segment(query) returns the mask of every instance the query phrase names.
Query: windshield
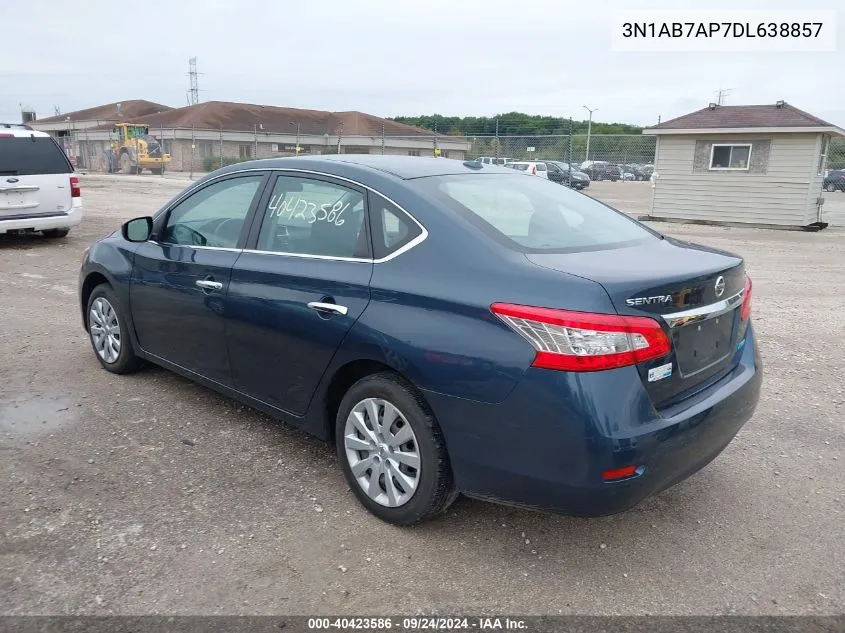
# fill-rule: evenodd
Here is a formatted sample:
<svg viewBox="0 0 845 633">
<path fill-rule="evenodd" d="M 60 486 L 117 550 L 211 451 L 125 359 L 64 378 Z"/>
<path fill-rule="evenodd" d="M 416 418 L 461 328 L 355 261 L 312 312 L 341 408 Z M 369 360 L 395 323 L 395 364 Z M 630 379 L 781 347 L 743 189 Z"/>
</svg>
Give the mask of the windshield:
<svg viewBox="0 0 845 633">
<path fill-rule="evenodd" d="M 510 248 L 525 252 L 570 252 L 618 247 L 659 238 L 654 233 L 625 215 L 589 197 L 540 178 L 529 178 L 519 175 L 490 174 L 446 176 L 419 179 L 415 184 L 431 194 L 447 208 L 466 218 L 487 234 Z"/>
</svg>

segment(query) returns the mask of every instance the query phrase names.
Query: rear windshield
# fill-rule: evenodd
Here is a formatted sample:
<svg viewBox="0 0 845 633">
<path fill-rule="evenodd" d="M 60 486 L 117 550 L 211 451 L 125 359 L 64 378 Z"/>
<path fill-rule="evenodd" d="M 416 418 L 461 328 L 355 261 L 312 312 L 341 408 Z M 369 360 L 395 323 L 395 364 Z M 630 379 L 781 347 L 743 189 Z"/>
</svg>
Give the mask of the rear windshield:
<svg viewBox="0 0 845 633">
<path fill-rule="evenodd" d="M 22 175 L 62 174 L 71 173 L 73 169 L 67 158 L 52 138 L 44 137 L 30 137 L 0 137 L 0 175 Z"/>
<path fill-rule="evenodd" d="M 415 185 L 432 195 L 446 207 L 467 219 L 496 240 L 511 248 L 524 252 L 572 252 L 620 247 L 659 238 L 654 233 L 625 215 L 585 195 L 576 192 L 545 179 L 502 174 L 424 177 L 415 181 Z"/>
<path fill-rule="evenodd" d="M 523 163 L 512 163 L 510 166 L 514 169 L 522 171 L 526 171 L 528 167 L 528 165 Z"/>
</svg>

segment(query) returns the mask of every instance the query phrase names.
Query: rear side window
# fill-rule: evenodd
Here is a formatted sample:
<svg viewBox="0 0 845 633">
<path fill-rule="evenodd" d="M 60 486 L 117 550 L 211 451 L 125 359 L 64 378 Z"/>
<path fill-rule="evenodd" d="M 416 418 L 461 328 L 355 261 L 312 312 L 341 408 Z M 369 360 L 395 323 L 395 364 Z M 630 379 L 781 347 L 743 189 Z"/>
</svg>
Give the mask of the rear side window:
<svg viewBox="0 0 845 633">
<path fill-rule="evenodd" d="M 511 166 L 514 169 L 521 171 L 525 171 L 528 169 L 528 165 L 523 163 L 512 163 Z"/>
<path fill-rule="evenodd" d="M 422 230 L 419 225 L 393 204 L 377 195 L 371 194 L 370 198 L 371 214 L 373 229 L 373 243 L 374 259 L 384 258 L 402 248 L 421 234 Z"/>
<path fill-rule="evenodd" d="M 444 206 L 467 219 L 481 230 L 507 247 L 524 252 L 573 252 L 613 248 L 658 238 L 646 228 L 619 212 L 589 197 L 569 190 L 545 179 L 503 175 L 461 175 L 419 179 L 415 184 L 438 199 Z"/>
<path fill-rule="evenodd" d="M 536 167 L 538 171 L 547 171 L 547 167 L 545 163 L 536 163 Z"/>
<path fill-rule="evenodd" d="M 73 172 L 73 168 L 65 155 L 52 138 L 27 136 L 29 137 L 0 137 L 0 175 L 24 176 L 29 175 L 64 174 Z"/>
<path fill-rule="evenodd" d="M 258 250 L 271 252 L 330 257 L 357 258 L 367 258 L 369 254 L 366 220 L 365 195 L 359 191 L 330 182 L 299 177 L 278 176 L 265 210 L 258 238 Z"/>
</svg>

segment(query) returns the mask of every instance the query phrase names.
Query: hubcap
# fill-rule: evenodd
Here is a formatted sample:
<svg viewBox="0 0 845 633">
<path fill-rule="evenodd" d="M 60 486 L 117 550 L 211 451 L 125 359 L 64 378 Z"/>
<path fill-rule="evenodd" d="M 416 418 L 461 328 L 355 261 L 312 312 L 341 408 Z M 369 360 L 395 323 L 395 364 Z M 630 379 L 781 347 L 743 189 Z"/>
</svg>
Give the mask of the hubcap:
<svg viewBox="0 0 845 633">
<path fill-rule="evenodd" d="M 115 310 L 108 300 L 99 296 L 92 304 L 89 316 L 89 331 L 96 351 L 103 361 L 110 364 L 116 362 L 120 353 L 121 341 L 119 321 Z"/>
<path fill-rule="evenodd" d="M 410 500 L 418 486 L 420 471 L 419 447 L 414 433 L 405 416 L 391 403 L 379 398 L 368 398 L 355 405 L 347 418 L 344 431 L 344 443 L 347 459 L 354 477 L 363 491 L 375 502 L 388 507 L 402 506 Z"/>
</svg>

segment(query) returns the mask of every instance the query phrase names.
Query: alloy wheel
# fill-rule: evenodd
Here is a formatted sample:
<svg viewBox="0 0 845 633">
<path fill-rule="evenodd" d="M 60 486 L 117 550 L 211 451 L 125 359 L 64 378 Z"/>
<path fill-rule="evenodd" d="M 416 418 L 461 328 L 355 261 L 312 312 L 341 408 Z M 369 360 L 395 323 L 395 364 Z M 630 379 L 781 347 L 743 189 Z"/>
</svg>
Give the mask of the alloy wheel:
<svg viewBox="0 0 845 633">
<path fill-rule="evenodd" d="M 378 504 L 389 507 L 398 507 L 407 503 L 417 489 L 420 478 L 420 457 L 417 439 L 411 426 L 402 412 L 389 402 L 380 398 L 368 398 L 354 405 L 346 420 L 344 431 L 344 444 L 346 456 L 353 476 L 364 493 Z"/>
<path fill-rule="evenodd" d="M 89 315 L 89 331 L 96 351 L 103 361 L 109 364 L 116 362 L 120 354 L 121 344 L 120 326 L 116 310 L 105 297 L 97 297 L 92 304 Z"/>
</svg>

